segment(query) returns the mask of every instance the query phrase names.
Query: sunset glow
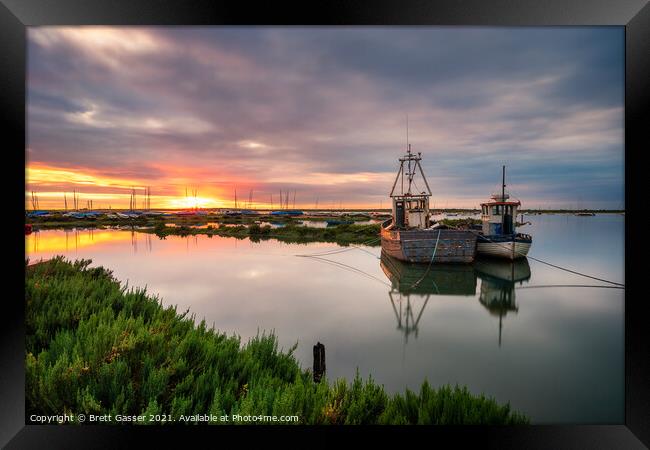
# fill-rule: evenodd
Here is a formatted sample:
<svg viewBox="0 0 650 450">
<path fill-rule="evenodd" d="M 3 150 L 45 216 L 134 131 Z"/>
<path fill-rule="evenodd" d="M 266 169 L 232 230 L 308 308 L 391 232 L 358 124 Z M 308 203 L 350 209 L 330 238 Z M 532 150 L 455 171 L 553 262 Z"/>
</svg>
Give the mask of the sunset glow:
<svg viewBox="0 0 650 450">
<path fill-rule="evenodd" d="M 41 209 L 63 209 L 75 191 L 83 208 L 92 200 L 94 209 L 128 209 L 134 190 L 137 208 L 143 204 L 145 188 L 150 188 L 152 209 L 223 208 L 239 207 L 278 208 L 281 198 L 298 208 L 385 208 L 400 157 L 406 149 L 406 115 L 409 121 L 409 143 L 421 156 L 433 193 L 432 203 L 437 206 L 474 208 L 499 186 L 502 163 L 508 166 L 508 189 L 528 208 L 623 208 L 623 29 L 582 27 L 574 29 L 377 28 L 181 27 L 28 27 L 26 208 L 32 209 L 32 190 Z"/>
</svg>

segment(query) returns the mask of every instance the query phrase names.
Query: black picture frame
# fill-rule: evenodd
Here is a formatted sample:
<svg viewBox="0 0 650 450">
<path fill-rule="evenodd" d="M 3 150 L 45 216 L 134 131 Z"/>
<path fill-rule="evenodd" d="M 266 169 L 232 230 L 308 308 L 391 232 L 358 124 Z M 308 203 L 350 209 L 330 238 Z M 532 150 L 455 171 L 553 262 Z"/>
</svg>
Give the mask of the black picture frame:
<svg viewBox="0 0 650 450">
<path fill-rule="evenodd" d="M 496 427 L 417 427 L 408 430 L 400 427 L 373 428 L 369 434 L 383 441 L 389 433 L 403 443 L 413 438 L 404 432 L 419 434 L 435 443 L 442 437 L 456 443 L 469 441 L 491 448 L 641 448 L 650 445 L 649 345 L 643 295 L 637 273 L 642 264 L 646 239 L 642 231 L 641 198 L 645 167 L 641 162 L 649 116 L 647 110 L 650 98 L 650 7 L 647 0 L 592 1 L 474 0 L 392 2 L 376 0 L 301 2 L 228 2 L 168 0 L 125 1 L 75 0 L 0 0 L 0 100 L 2 121 L 4 125 L 3 154 L 8 160 L 5 175 L 12 175 L 5 213 L 14 220 L 9 222 L 11 250 L 6 257 L 15 276 L 10 277 L 12 293 L 4 296 L 2 332 L 2 365 L 0 371 L 0 400 L 2 415 L 0 422 L 0 445 L 10 448 L 110 448 L 127 447 L 136 433 L 152 441 L 169 443 L 173 434 L 182 436 L 186 445 L 198 445 L 204 438 L 216 445 L 214 433 L 224 433 L 220 427 L 169 427 L 25 425 L 24 334 L 24 293 L 19 280 L 23 277 L 25 249 L 19 234 L 23 228 L 25 180 L 19 165 L 25 163 L 26 27 L 44 25 L 257 25 L 466 25 L 489 26 L 559 26 L 602 25 L 624 26 L 626 47 L 625 114 L 626 291 L 625 306 L 625 424 L 615 425 Z M 292 432 L 292 442 L 310 446 L 314 444 L 313 432 L 332 434 L 344 438 L 368 429 L 356 428 L 316 429 L 300 427 Z M 248 427 L 235 427 L 236 439 L 243 439 L 253 434 Z M 193 440 L 187 443 L 188 432 Z"/>
</svg>

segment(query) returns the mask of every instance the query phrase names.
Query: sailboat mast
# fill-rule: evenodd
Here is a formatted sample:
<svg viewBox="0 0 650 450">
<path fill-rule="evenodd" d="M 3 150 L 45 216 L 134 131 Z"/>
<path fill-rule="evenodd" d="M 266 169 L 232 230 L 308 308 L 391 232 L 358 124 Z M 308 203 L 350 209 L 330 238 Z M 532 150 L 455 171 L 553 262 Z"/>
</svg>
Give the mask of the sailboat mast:
<svg viewBox="0 0 650 450">
<path fill-rule="evenodd" d="M 505 180 L 505 165 L 503 165 L 502 168 L 502 201 L 505 201 L 505 185 L 506 187 Z"/>
</svg>

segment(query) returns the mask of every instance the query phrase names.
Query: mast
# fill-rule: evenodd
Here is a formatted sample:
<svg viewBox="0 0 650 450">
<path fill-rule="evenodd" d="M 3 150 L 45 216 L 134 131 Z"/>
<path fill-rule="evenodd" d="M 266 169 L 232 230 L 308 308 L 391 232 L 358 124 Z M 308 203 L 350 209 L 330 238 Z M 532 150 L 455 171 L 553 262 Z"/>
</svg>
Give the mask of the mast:
<svg viewBox="0 0 650 450">
<path fill-rule="evenodd" d="M 505 165 L 503 165 L 502 168 L 502 194 L 501 201 L 505 203 Z M 505 216 L 505 205 L 501 205 L 501 215 L 502 219 L 501 228 L 501 233 L 504 234 Z M 513 250 L 514 248 L 514 242 L 513 244 Z"/>
</svg>

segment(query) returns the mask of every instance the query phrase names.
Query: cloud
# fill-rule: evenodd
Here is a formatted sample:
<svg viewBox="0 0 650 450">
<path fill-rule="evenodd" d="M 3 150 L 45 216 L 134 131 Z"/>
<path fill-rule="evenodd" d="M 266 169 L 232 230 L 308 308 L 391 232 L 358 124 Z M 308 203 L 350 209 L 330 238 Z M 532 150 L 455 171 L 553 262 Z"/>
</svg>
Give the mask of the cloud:
<svg viewBox="0 0 650 450">
<path fill-rule="evenodd" d="M 614 208 L 622 206 L 624 34 L 622 28 L 336 27 L 41 27 L 28 29 L 28 163 L 67 168 L 89 168 L 107 176 L 141 180 L 153 185 L 188 180 L 172 167 L 182 167 L 197 183 L 248 186 L 274 193 L 279 186 L 299 190 L 305 199 L 320 196 L 326 201 L 374 205 L 389 192 L 398 157 L 405 148 L 407 113 L 413 150 L 422 152 L 434 194 L 470 206 L 488 195 L 502 164 L 507 164 L 515 182 L 528 186 L 527 195 L 559 206 L 572 202 L 577 184 L 594 188 L 583 199 Z M 364 182 L 358 174 L 370 174 Z"/>
</svg>

